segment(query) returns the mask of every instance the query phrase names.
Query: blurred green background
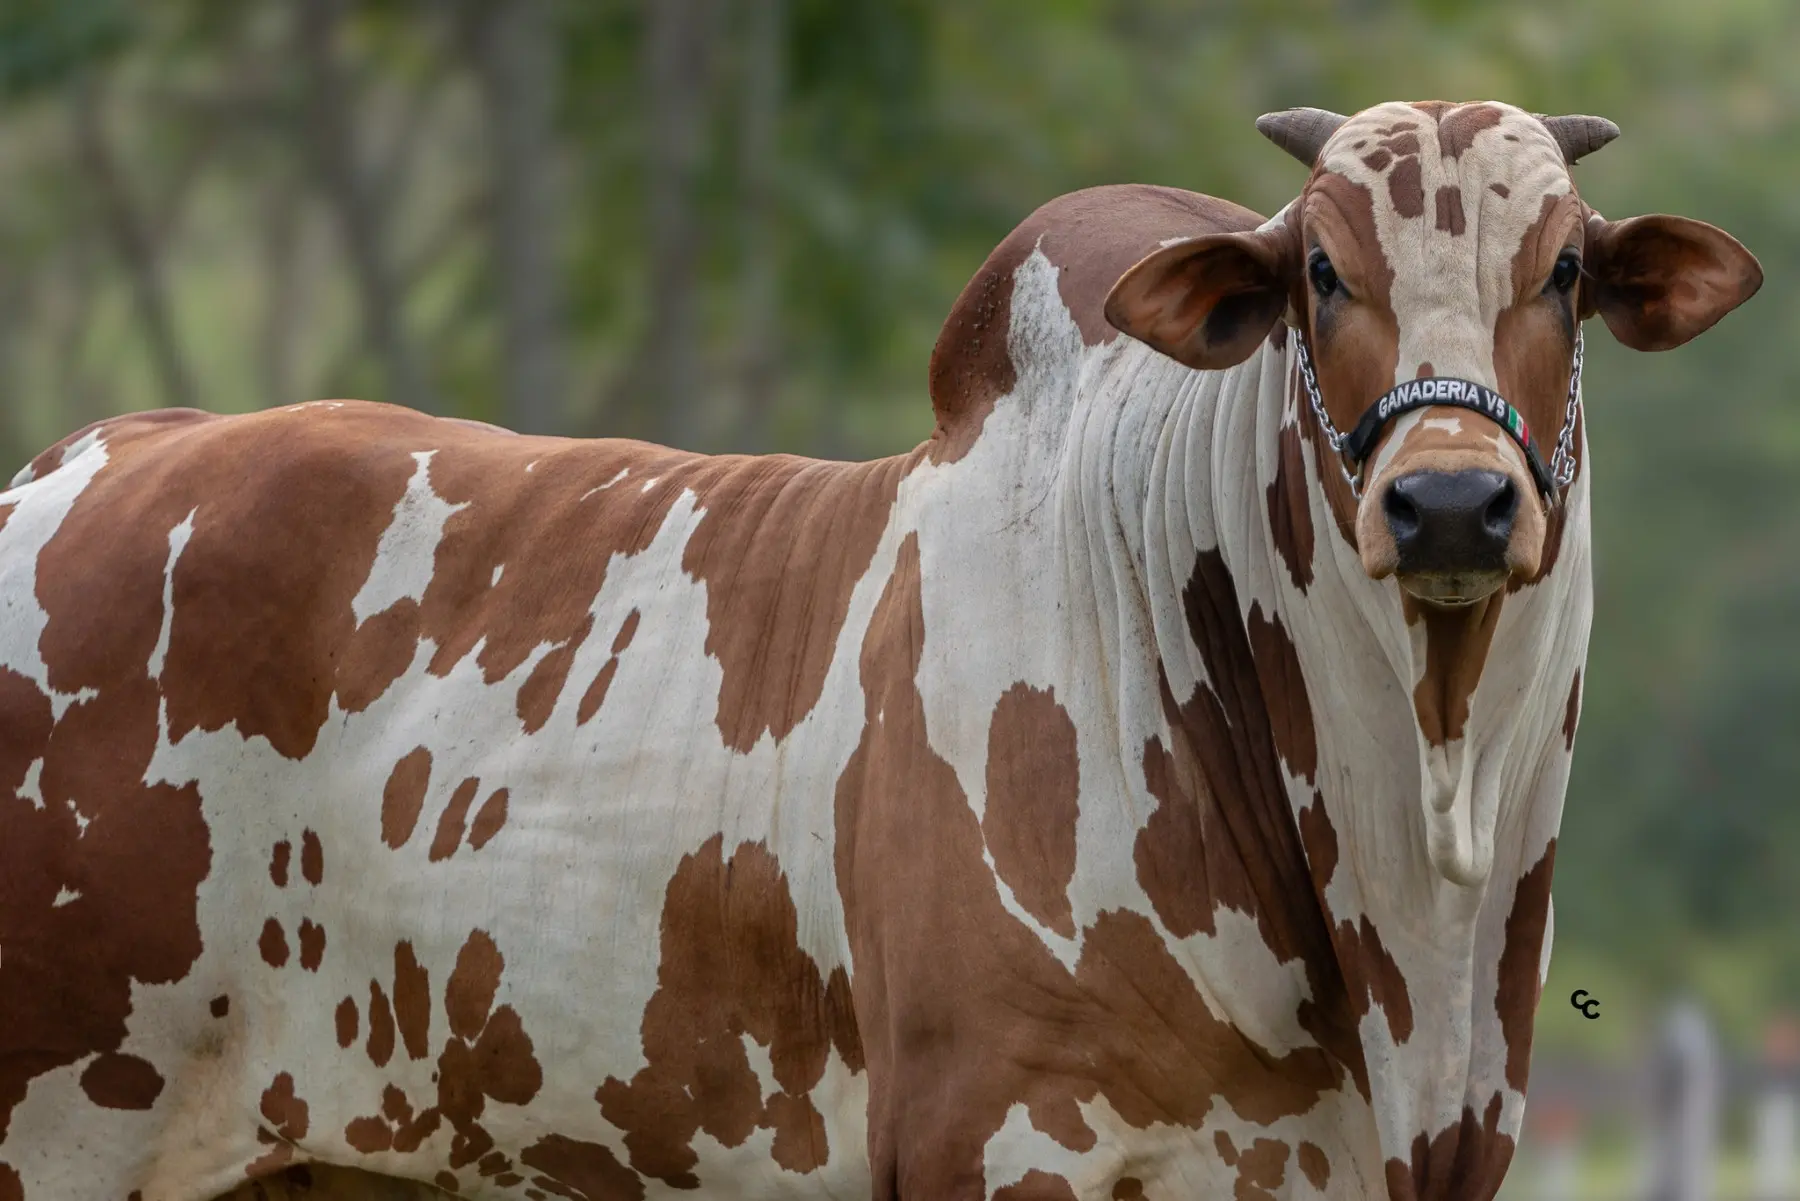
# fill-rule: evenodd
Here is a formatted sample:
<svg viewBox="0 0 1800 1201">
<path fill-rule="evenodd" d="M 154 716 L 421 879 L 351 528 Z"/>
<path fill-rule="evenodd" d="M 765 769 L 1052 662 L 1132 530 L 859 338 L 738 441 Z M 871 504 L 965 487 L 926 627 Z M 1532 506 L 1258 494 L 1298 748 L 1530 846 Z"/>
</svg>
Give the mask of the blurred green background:
<svg viewBox="0 0 1800 1201">
<path fill-rule="evenodd" d="M 0 453 L 10 468 L 70 429 L 107 413 L 179 403 L 231 411 L 350 394 L 546 432 L 628 434 L 681 445 L 867 457 L 907 449 L 930 431 L 924 364 L 946 308 L 995 242 L 1044 199 L 1089 184 L 1143 180 L 1219 194 L 1269 213 L 1295 193 L 1302 169 L 1253 131 L 1258 113 L 1301 103 L 1349 112 L 1385 99 L 1503 99 L 1537 111 L 1602 113 L 1625 133 L 1576 170 L 1584 196 L 1609 217 L 1668 210 L 1723 225 L 1760 256 L 1768 277 L 1762 295 L 1692 346 L 1654 357 L 1623 351 L 1595 324 L 1588 386 L 1599 592 L 1582 730 L 1558 863 L 1555 972 L 1539 1027 L 1541 1056 L 1628 1056 L 1663 997 L 1690 990 L 1706 998 L 1736 1046 L 1753 1047 L 1768 1016 L 1800 1000 L 1800 405 L 1795 405 L 1800 182 L 1800 6 L 1789 0 L 1515 0 L 1503 5 L 1430 0 L 590 0 L 3 0 L 0 9 Z M 1577 986 L 1603 998 L 1607 1020 L 1585 1023 L 1562 1001 Z"/>
</svg>

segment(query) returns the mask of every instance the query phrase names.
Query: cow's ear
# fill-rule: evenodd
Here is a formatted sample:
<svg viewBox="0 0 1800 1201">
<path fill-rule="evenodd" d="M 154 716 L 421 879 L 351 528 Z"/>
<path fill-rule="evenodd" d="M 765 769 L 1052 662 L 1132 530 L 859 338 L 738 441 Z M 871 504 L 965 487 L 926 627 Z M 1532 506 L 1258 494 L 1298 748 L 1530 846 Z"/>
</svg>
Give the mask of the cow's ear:
<svg viewBox="0 0 1800 1201">
<path fill-rule="evenodd" d="M 1298 243 L 1291 228 L 1286 224 L 1255 231 L 1206 235 L 1161 248 L 1129 268 L 1113 287 L 1104 306 L 1105 317 L 1114 327 L 1190 367 L 1205 370 L 1223 369 L 1245 361 L 1284 315 L 1299 266 Z"/>
<path fill-rule="evenodd" d="M 1635 349 L 1650 351 L 1676 348 L 1700 334 L 1758 291 L 1763 273 L 1755 257 L 1731 235 L 1702 221 L 1656 213 L 1612 222 L 1593 214 L 1589 219 L 1586 234 L 1583 316 L 1597 311 L 1620 342 Z"/>
</svg>

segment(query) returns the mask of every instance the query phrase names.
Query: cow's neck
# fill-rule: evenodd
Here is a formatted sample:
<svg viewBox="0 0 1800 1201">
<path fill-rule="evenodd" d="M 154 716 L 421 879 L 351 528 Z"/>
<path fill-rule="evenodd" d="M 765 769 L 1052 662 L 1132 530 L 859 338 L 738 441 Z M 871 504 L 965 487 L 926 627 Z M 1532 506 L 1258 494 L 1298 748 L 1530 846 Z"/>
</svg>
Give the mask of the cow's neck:
<svg viewBox="0 0 1800 1201">
<path fill-rule="evenodd" d="M 1326 927 L 1363 1063 L 1350 1068 L 1370 1099 L 1383 1157 L 1436 1184 L 1448 1174 L 1479 1188 L 1509 1153 L 1520 1124 L 1531 1020 L 1547 948 L 1549 860 L 1566 782 L 1573 725 L 1572 674 L 1584 660 L 1591 607 L 1585 472 L 1572 491 L 1558 564 L 1544 581 L 1504 596 L 1462 738 L 1444 747 L 1422 737 L 1413 699 L 1427 652 L 1420 625 L 1406 623 L 1395 583 L 1370 581 L 1324 500 L 1312 438 L 1292 385 L 1291 343 L 1279 338 L 1232 372 L 1204 375 L 1169 369 L 1166 385 L 1134 384 L 1137 417 L 1121 417 L 1115 478 L 1131 481 L 1114 500 L 1141 570 L 1160 675 L 1167 681 L 1173 739 L 1218 740 L 1183 717 L 1181 702 L 1203 687 L 1218 698 L 1238 740 L 1264 739 L 1272 757 L 1240 744 L 1235 772 L 1278 779 L 1288 812 L 1256 815 L 1294 823 L 1313 887 L 1311 921 Z M 1260 781 L 1237 780 L 1239 798 L 1256 803 Z M 1155 446 L 1135 478 L 1123 464 Z M 1252 670 L 1225 644 L 1234 639 L 1247 650 Z M 1189 748 L 1197 758 L 1224 753 L 1212 745 Z M 1267 712 L 1259 730 L 1247 696 Z"/>
</svg>

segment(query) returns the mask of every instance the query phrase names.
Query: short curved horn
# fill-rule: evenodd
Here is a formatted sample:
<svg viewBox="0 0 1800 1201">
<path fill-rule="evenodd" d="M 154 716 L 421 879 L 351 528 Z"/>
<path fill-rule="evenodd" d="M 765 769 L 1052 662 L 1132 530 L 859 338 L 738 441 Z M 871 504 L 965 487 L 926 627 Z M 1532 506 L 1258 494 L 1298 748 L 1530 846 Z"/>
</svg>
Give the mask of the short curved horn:
<svg viewBox="0 0 1800 1201">
<path fill-rule="evenodd" d="M 1562 150 L 1566 162 L 1572 165 L 1582 157 L 1599 149 L 1620 135 L 1620 129 L 1614 122 L 1597 116 L 1581 115 L 1538 116 L 1549 130 Z"/>
<path fill-rule="evenodd" d="M 1266 114 L 1257 119 L 1256 126 L 1259 132 L 1308 167 L 1314 166 L 1325 143 L 1346 121 L 1346 117 L 1323 109 L 1302 107 Z"/>
</svg>

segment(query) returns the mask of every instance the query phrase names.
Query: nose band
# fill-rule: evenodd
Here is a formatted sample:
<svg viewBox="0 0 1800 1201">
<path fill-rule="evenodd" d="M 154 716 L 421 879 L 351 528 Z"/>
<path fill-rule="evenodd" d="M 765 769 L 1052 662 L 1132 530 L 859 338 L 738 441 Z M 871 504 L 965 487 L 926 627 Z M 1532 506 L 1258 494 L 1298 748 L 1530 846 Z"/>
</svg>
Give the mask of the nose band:
<svg viewBox="0 0 1800 1201">
<path fill-rule="evenodd" d="M 1474 381 L 1449 377 L 1429 377 L 1407 381 L 1392 389 L 1372 403 L 1343 441 L 1341 451 L 1360 471 L 1387 424 L 1410 410 L 1433 406 L 1457 407 L 1475 412 L 1499 425 L 1520 447 L 1539 490 L 1547 496 L 1554 496 L 1555 482 L 1522 415 L 1498 393 Z"/>
</svg>

